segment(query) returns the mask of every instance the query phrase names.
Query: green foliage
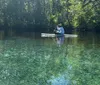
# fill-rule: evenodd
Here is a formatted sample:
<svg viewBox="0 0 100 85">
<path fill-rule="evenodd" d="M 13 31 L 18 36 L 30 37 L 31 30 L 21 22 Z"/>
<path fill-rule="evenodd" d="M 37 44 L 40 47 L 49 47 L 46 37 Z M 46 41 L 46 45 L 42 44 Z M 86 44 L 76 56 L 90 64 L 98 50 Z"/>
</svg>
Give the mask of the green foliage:
<svg viewBox="0 0 100 85">
<path fill-rule="evenodd" d="M 100 4 L 99 0 L 66 0 L 0 0 L 0 26 L 3 25 L 8 29 L 9 28 L 14 28 L 15 30 L 15 27 L 28 28 L 28 27 L 36 30 L 37 26 L 43 27 L 48 29 L 48 26 L 53 25 L 59 23 L 61 23 L 65 25 L 70 27 L 83 29 L 84 28 L 90 29 L 99 28 L 100 16 L 99 18 L 100 10 Z"/>
</svg>

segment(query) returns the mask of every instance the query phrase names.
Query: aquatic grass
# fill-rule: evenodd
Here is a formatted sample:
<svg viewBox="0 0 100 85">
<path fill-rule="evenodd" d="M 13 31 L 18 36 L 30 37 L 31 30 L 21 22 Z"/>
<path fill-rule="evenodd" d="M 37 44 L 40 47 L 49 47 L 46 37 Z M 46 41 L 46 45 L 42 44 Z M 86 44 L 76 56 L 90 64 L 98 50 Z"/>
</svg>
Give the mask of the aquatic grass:
<svg viewBox="0 0 100 85">
<path fill-rule="evenodd" d="M 100 79 L 99 69 L 100 71 L 100 65 L 99 61 L 100 57 L 100 48 L 92 48 L 94 49 L 88 48 L 82 44 L 81 45 L 75 44 L 62 45 L 61 47 L 56 47 L 58 46 L 54 43 L 51 43 L 50 45 L 42 40 L 38 41 L 40 40 L 29 39 L 17 38 L 13 40 L 6 40 L 2 41 L 1 45 L 0 60 L 0 84 L 5 85 L 50 85 L 50 84 L 52 85 L 52 81 L 51 83 L 49 82 L 48 81 L 52 79 L 52 77 L 56 79 L 60 77 L 62 75 L 64 75 L 64 78 L 70 82 L 67 84 L 74 85 L 98 85 L 100 82 L 99 77 Z M 48 42 L 50 42 L 49 39 Z"/>
<path fill-rule="evenodd" d="M 61 63 L 61 54 L 59 57 L 59 53 L 61 49 L 56 46 L 55 47 L 51 47 L 51 46 L 44 43 L 40 44 L 33 41 L 34 40 L 26 39 L 17 39 L 15 40 L 5 40 L 2 46 L 3 46 L 3 50 L 1 55 L 0 58 L 0 66 L 1 72 L 0 70 L 1 75 L 0 79 L 3 83 L 4 81 L 4 85 L 33 85 L 31 84 L 38 85 L 46 85 L 48 79 L 49 80 L 54 74 L 54 76 L 59 74 L 59 73 L 64 71 L 63 65 Z M 58 58 L 59 62 L 59 63 L 56 62 Z M 55 48 L 59 48 L 57 49 L 55 51 Z"/>
<path fill-rule="evenodd" d="M 100 81 L 99 79 L 100 77 L 100 71 L 99 73 L 100 68 L 99 66 L 100 64 L 98 59 L 100 58 L 99 55 L 100 57 L 100 50 L 98 49 L 93 48 L 95 49 L 91 48 L 93 49 L 91 49 L 84 47 L 83 46 L 82 50 L 75 49 L 79 52 L 75 52 L 74 56 L 68 59 L 70 60 L 69 63 L 72 67 L 72 68 L 73 69 L 69 70 L 71 81 L 72 79 L 72 84 L 77 85 L 99 85 Z M 79 54 L 76 54 L 77 53 Z"/>
</svg>

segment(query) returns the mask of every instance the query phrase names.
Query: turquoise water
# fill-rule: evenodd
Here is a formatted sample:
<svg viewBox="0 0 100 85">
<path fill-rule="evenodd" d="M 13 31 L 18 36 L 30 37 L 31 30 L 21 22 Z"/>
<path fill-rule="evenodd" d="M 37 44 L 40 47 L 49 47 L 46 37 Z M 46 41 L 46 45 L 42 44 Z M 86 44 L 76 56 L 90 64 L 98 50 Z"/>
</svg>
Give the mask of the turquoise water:
<svg viewBox="0 0 100 85">
<path fill-rule="evenodd" d="M 91 36 L 83 35 L 77 38 L 66 38 L 61 46 L 58 46 L 55 38 L 42 38 L 34 39 L 17 37 L 4 40 L 0 40 L 0 85 L 99 85 L 100 83 L 100 44 L 99 37 L 97 36 Z"/>
</svg>

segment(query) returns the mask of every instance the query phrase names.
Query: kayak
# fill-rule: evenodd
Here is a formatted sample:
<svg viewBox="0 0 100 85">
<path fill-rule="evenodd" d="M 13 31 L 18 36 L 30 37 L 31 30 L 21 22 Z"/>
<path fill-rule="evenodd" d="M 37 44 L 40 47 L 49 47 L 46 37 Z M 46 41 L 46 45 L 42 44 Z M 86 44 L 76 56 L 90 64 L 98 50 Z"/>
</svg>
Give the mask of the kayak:
<svg viewBox="0 0 100 85">
<path fill-rule="evenodd" d="M 46 33 L 41 33 L 41 37 L 51 37 L 62 36 L 62 35 L 58 34 Z M 65 34 L 63 35 L 65 38 L 70 37 L 75 38 L 73 37 L 78 37 L 78 35 L 76 34 Z"/>
</svg>

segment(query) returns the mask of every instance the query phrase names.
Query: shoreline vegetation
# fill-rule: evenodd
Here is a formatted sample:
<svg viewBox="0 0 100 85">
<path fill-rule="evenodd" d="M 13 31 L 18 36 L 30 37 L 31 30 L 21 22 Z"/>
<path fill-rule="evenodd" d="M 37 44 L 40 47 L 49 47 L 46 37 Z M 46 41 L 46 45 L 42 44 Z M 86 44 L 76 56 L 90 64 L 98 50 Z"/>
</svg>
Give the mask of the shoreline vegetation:
<svg viewBox="0 0 100 85">
<path fill-rule="evenodd" d="M 99 0 L 76 0 L 78 1 L 72 0 L 36 0 L 32 0 L 34 1 L 28 0 L 1 0 L 0 3 L 0 30 L 2 30 L 4 31 L 4 35 L 7 36 L 12 35 L 10 34 L 15 33 L 30 32 L 49 32 L 49 33 L 53 31 L 57 24 L 62 23 L 62 24 L 65 29 L 65 33 L 70 33 L 74 31 L 95 31 L 100 32 L 100 4 Z"/>
</svg>

